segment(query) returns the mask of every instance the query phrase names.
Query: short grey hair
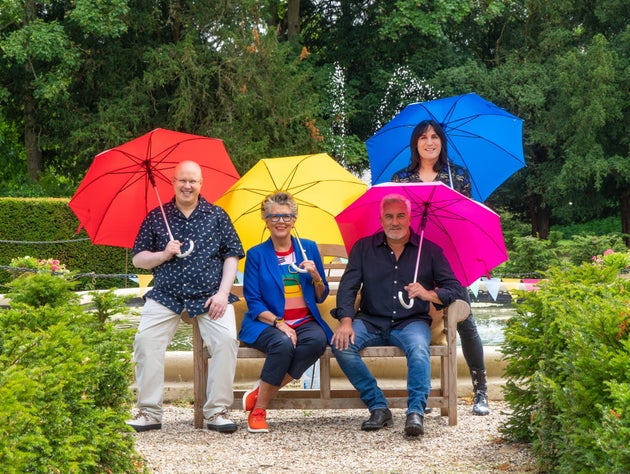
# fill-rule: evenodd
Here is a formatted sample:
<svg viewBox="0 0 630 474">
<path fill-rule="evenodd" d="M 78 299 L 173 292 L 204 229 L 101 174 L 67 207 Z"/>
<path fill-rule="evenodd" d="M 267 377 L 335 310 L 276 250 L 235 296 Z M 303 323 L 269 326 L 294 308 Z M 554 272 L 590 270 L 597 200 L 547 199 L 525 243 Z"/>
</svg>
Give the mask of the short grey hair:
<svg viewBox="0 0 630 474">
<path fill-rule="evenodd" d="M 384 208 L 386 204 L 397 203 L 403 203 L 405 206 L 408 214 L 411 215 L 411 204 L 410 200 L 406 197 L 400 194 L 388 194 L 381 199 L 380 208 L 380 213 L 382 216 Z"/>
<path fill-rule="evenodd" d="M 283 191 L 277 191 L 265 197 L 261 204 L 261 216 L 264 221 L 267 215 L 271 212 L 271 208 L 274 204 L 283 205 L 288 205 L 292 214 L 297 218 L 298 214 L 298 207 L 297 203 L 291 194 L 287 192 Z"/>
</svg>

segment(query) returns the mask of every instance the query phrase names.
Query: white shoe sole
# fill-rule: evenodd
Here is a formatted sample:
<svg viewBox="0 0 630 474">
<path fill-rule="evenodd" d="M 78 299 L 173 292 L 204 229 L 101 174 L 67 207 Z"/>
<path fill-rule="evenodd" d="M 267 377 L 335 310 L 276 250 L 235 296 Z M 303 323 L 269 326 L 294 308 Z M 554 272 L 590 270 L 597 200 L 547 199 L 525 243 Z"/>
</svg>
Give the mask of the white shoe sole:
<svg viewBox="0 0 630 474">
<path fill-rule="evenodd" d="M 267 429 L 254 429 L 249 427 L 249 425 L 248 424 L 247 430 L 248 432 L 253 433 L 267 433 L 270 431 Z"/>
</svg>

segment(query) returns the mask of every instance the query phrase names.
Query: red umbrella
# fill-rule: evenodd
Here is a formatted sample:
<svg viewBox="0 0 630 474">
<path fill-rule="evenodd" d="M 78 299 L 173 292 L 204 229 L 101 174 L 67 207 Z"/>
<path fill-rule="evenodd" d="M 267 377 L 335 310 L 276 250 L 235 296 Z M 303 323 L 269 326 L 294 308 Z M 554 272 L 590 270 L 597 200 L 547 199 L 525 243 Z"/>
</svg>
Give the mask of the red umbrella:
<svg viewBox="0 0 630 474">
<path fill-rule="evenodd" d="M 358 239 L 372 234 L 382 229 L 380 222 L 380 205 L 382 198 L 389 194 L 399 194 L 409 199 L 411 203 L 411 226 L 420 236 L 433 242 L 441 247 L 456 276 L 464 286 L 468 286 L 481 276 L 488 275 L 493 268 L 507 260 L 508 256 L 503 237 L 499 215 L 484 205 L 466 197 L 440 182 L 429 183 L 385 183 L 373 186 L 338 215 L 336 219 L 348 252 Z"/>
<path fill-rule="evenodd" d="M 162 200 L 169 201 L 173 195 L 172 177 L 176 166 L 182 161 L 193 160 L 201 166 L 204 184 L 202 194 L 210 203 L 217 199 L 238 180 L 239 176 L 221 140 L 158 128 L 131 141 L 98 154 L 91 165 L 69 204 L 80 222 L 79 230 L 84 227 L 93 244 L 132 248 L 141 223 L 150 210 L 162 205 Z M 171 232 L 165 217 L 166 227 Z"/>
</svg>

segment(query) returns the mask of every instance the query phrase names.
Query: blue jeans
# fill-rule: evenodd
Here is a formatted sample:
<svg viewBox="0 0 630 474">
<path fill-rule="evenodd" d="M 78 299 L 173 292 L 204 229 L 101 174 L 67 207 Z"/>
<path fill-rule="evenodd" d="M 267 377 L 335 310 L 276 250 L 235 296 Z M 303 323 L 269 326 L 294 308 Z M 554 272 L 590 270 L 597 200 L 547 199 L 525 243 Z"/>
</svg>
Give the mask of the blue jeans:
<svg viewBox="0 0 630 474">
<path fill-rule="evenodd" d="M 402 329 L 392 329 L 378 333 L 370 333 L 361 319 L 354 319 L 353 324 L 353 329 L 355 333 L 355 344 L 350 344 L 347 350 L 332 349 L 339 365 L 351 383 L 359 393 L 361 399 L 370 411 L 387 408 L 388 402 L 374 377 L 363 360 L 359 352 L 367 346 L 393 345 L 402 349 L 407 359 L 408 376 L 407 380 L 408 404 L 406 414 L 415 413 L 423 415 L 430 389 L 430 349 L 431 332 L 428 323 L 420 321 L 410 323 Z"/>
</svg>

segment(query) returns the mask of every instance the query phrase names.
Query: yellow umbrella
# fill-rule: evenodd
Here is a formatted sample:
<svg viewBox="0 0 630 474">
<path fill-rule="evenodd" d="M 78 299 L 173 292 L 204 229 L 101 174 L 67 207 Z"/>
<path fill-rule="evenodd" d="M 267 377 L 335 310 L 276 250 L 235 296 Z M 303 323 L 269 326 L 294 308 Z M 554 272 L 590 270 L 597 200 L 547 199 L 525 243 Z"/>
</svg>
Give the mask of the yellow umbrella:
<svg viewBox="0 0 630 474">
<path fill-rule="evenodd" d="M 276 191 L 285 191 L 292 194 L 298 205 L 298 217 L 295 228 L 298 237 L 311 239 L 320 244 L 343 244 L 343 240 L 334 217 L 366 191 L 367 185 L 349 172 L 326 153 L 307 155 L 261 159 L 215 202 L 229 214 L 240 237 L 245 251 L 265 240 L 270 236 L 261 217 L 260 204 L 267 195 Z M 244 265 L 243 259 L 240 264 L 241 271 Z"/>
</svg>

